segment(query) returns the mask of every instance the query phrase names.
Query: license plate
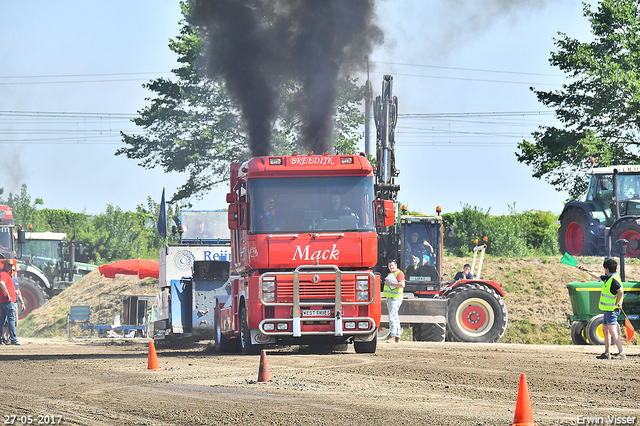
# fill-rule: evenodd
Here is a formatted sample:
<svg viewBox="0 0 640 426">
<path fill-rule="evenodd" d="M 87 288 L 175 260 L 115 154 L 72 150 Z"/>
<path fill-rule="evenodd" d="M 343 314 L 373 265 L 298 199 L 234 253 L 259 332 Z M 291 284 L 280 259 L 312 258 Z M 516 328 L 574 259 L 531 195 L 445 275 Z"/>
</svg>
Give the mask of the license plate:
<svg viewBox="0 0 640 426">
<path fill-rule="evenodd" d="M 325 309 L 321 310 L 302 310 L 302 316 L 307 317 L 327 317 L 331 316 L 332 312 L 331 309 Z"/>
</svg>

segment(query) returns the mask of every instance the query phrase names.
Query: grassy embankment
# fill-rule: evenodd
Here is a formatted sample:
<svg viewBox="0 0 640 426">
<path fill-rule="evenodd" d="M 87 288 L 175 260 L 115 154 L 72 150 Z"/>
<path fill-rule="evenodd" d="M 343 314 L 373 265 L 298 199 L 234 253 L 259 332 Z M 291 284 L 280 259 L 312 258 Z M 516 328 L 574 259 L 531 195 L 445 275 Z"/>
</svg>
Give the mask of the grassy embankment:
<svg viewBox="0 0 640 426">
<path fill-rule="evenodd" d="M 505 301 L 509 314 L 509 323 L 505 334 L 501 340 L 502 343 L 555 344 L 571 344 L 570 332 L 567 327 L 566 314 L 572 313 L 566 284 L 573 281 L 590 280 L 589 276 L 575 268 L 560 264 L 561 256 L 552 256 L 541 258 L 497 258 L 485 256 L 481 278 L 495 281 L 502 284 L 505 294 Z M 103 278 L 96 270 L 54 298 L 19 323 L 19 336 L 30 337 L 66 337 L 67 314 L 71 303 L 86 302 L 91 304 L 94 322 L 98 313 L 98 295 L 105 293 L 120 295 L 125 294 L 154 295 L 157 290 L 157 280 L 148 278 L 143 280 L 130 276 L 120 276 L 116 279 Z M 464 263 L 472 263 L 470 258 L 446 257 L 444 263 L 445 280 L 454 276 Z M 634 259 L 627 262 L 626 271 L 628 280 L 640 280 L 640 260 Z M 591 270 L 601 271 L 602 258 L 580 258 L 579 263 L 587 265 Z M 406 337 L 410 339 L 410 330 L 406 330 Z M 638 337 L 634 337 L 636 345 Z"/>
</svg>

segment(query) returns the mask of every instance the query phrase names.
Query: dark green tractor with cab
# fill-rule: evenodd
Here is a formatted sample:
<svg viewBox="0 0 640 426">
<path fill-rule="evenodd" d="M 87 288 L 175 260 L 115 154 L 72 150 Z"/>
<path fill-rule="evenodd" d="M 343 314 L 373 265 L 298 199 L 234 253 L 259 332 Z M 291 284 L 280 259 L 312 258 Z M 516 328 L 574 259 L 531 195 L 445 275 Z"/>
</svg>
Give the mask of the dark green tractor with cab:
<svg viewBox="0 0 640 426">
<path fill-rule="evenodd" d="M 626 257 L 640 257 L 640 165 L 594 168 L 590 170 L 591 177 L 584 201 L 573 201 L 566 204 L 560 217 L 559 240 L 560 251 L 575 256 L 603 256 L 607 253 L 615 252 L 616 242 L 621 239 L 627 240 Z"/>
</svg>

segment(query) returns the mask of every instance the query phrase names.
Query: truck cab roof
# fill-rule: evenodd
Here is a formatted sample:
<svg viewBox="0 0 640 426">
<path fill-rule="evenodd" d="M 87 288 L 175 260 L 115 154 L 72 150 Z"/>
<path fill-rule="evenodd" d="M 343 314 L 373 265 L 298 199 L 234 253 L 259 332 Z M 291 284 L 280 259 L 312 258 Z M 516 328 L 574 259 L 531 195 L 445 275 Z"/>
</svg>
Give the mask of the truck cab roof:
<svg viewBox="0 0 640 426">
<path fill-rule="evenodd" d="M 613 165 L 615 166 L 593 168 L 590 170 L 590 174 L 595 175 L 611 175 L 614 173 L 614 169 L 618 169 L 617 170 L 619 174 L 640 174 L 640 165 Z"/>
</svg>

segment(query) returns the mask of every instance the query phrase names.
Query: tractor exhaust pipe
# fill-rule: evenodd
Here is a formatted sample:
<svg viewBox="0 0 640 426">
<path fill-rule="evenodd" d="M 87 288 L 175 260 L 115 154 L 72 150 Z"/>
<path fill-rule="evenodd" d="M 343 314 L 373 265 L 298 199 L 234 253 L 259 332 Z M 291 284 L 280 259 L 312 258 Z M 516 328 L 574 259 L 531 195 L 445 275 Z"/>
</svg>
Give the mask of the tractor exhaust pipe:
<svg viewBox="0 0 640 426">
<path fill-rule="evenodd" d="M 613 173 L 613 197 L 612 195 L 613 209 L 612 209 L 614 216 L 614 221 L 616 221 L 621 218 L 620 217 L 620 213 L 618 201 L 618 170 L 614 168 Z"/>
</svg>

